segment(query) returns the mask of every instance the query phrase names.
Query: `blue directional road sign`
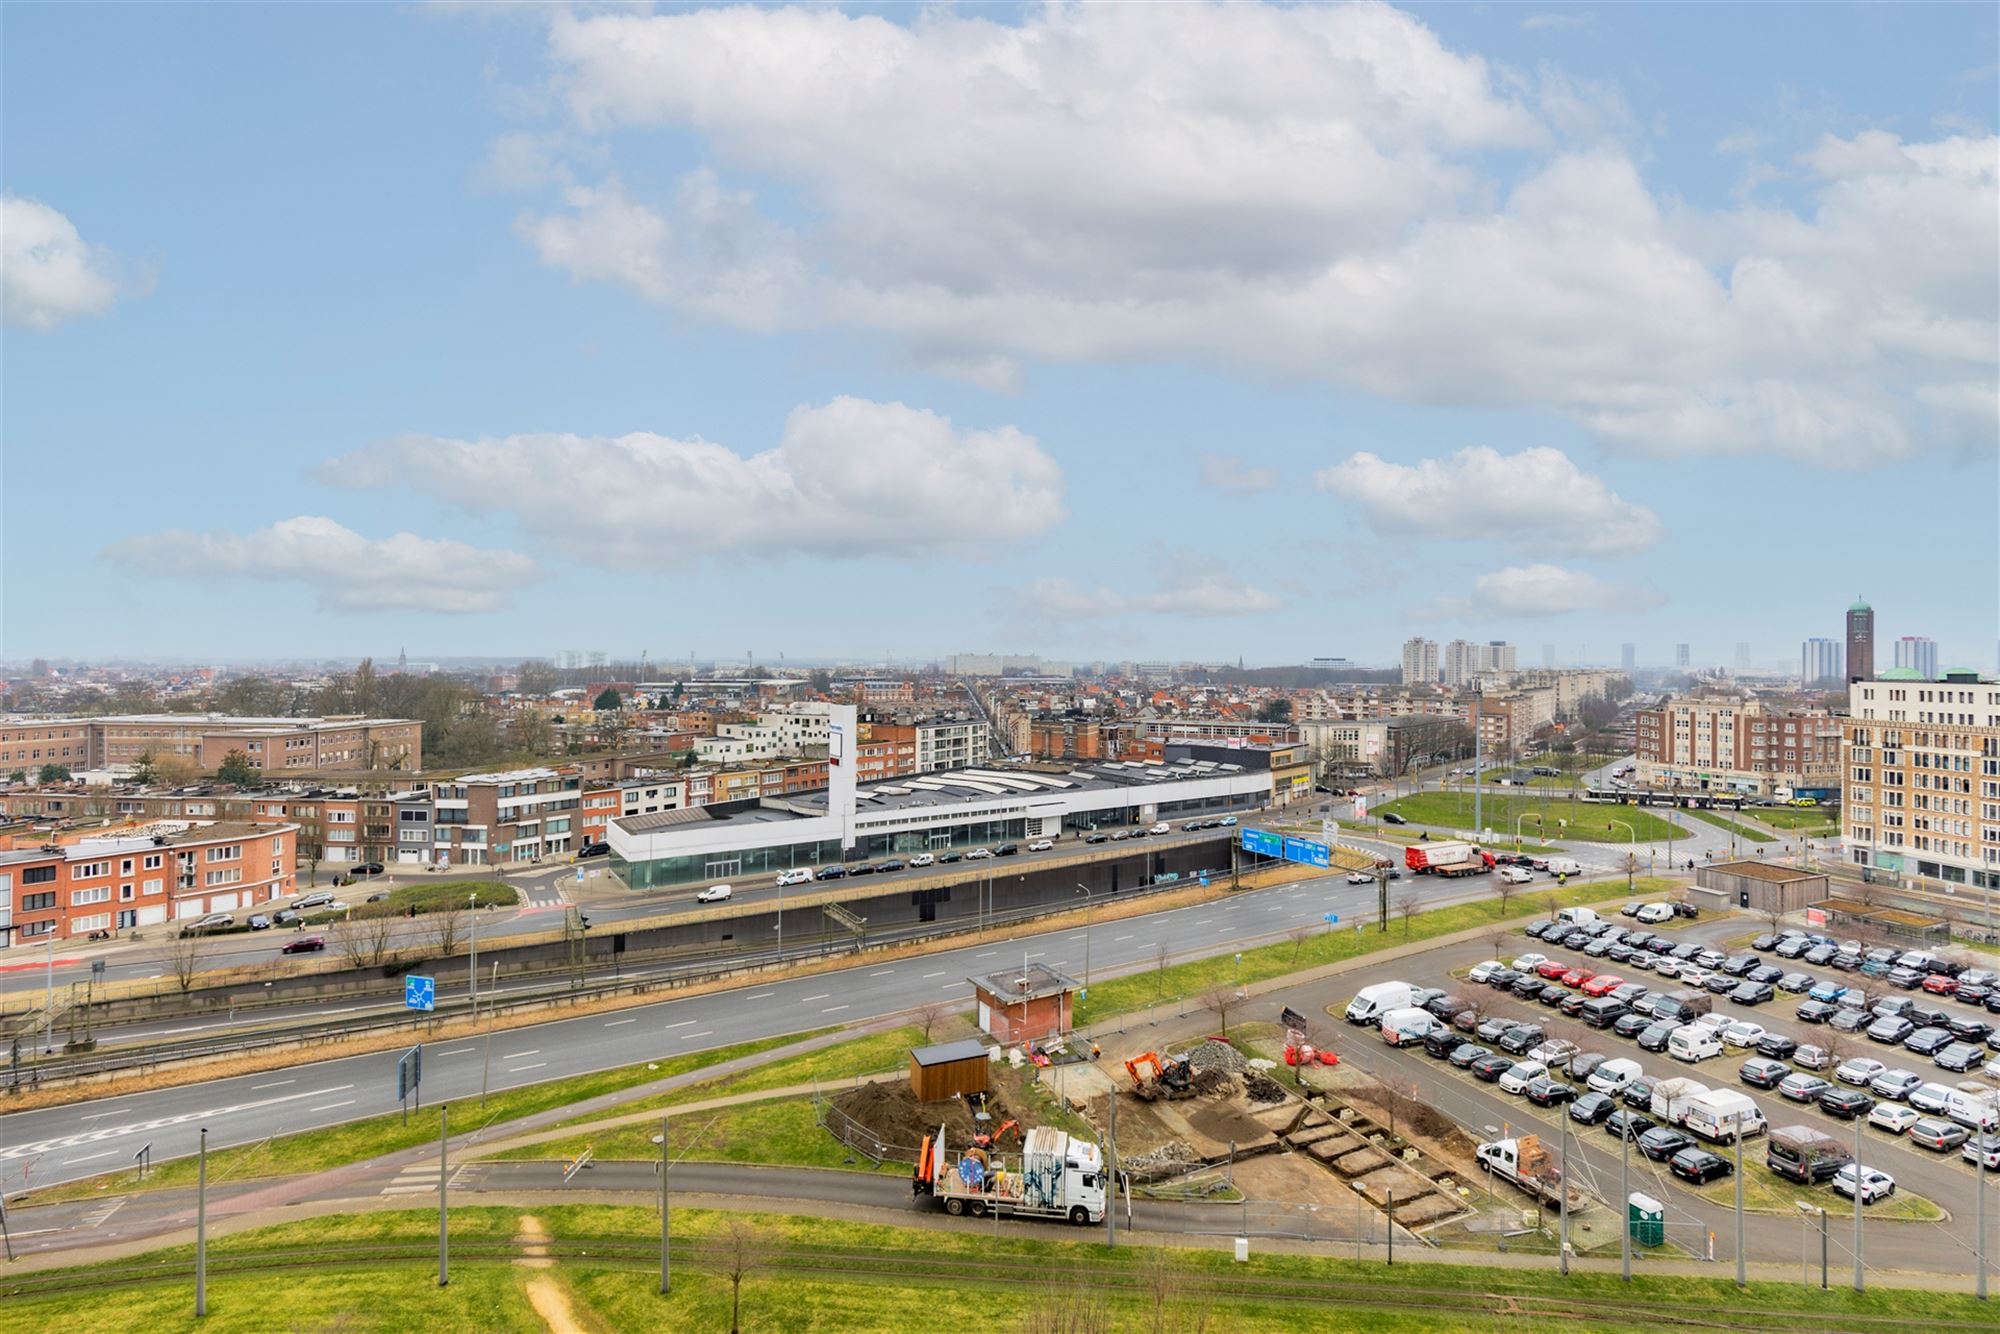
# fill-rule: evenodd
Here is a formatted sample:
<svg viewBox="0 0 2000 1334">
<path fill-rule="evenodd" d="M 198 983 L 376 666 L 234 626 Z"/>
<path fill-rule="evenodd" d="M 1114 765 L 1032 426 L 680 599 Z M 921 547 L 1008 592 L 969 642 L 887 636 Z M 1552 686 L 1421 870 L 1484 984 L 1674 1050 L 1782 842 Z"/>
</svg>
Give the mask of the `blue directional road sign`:
<svg viewBox="0 0 2000 1334">
<path fill-rule="evenodd" d="M 1284 840 L 1282 836 L 1264 831 L 1246 827 L 1241 830 L 1241 846 L 1244 851 L 1281 859 L 1284 854 Z"/>
<path fill-rule="evenodd" d="M 1335 913 L 1326 913 L 1324 917 L 1325 922 L 1330 925 L 1339 923 L 1339 915 Z"/>
<path fill-rule="evenodd" d="M 435 980 L 431 977 L 410 975 L 405 978 L 405 1008 L 429 1012 L 435 1010 Z"/>
</svg>

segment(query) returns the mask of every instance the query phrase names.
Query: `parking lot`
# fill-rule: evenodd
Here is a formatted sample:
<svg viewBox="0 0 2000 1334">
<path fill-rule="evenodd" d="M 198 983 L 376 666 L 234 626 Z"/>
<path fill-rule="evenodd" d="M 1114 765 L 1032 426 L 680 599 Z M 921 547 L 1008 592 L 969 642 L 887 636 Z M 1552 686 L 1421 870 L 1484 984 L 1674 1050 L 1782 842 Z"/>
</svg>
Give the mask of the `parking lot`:
<svg viewBox="0 0 2000 1334">
<path fill-rule="evenodd" d="M 1709 1230 L 1726 1258 L 1734 1231 L 1730 1176 L 1708 1164 L 1690 1176 L 1712 1176 L 1711 1185 L 1674 1177 L 1668 1164 L 1687 1146 L 1731 1160 L 1731 1144 L 1695 1138 L 1652 1109 L 1658 1086 L 1676 1078 L 1749 1096 L 1770 1128 L 1806 1127 L 1853 1150 L 1858 1132 L 1862 1164 L 1893 1176 L 1898 1193 L 1868 1206 L 1867 1257 L 1870 1265 L 1963 1272 L 1973 1266 L 1979 1173 L 1953 1128 L 1940 1149 L 1921 1147 L 1909 1134 L 1913 1120 L 1952 1124 L 1944 1110 L 1907 1115 L 1911 1092 L 1932 1084 L 1953 1091 L 1999 1053 L 1980 1033 L 1980 1063 L 1966 1073 L 1942 1069 L 1931 1055 L 1796 1016 L 1814 986 L 1855 988 L 1864 994 L 1840 997 L 1945 1020 L 1968 1034 L 1991 1019 L 1975 978 L 1970 1001 L 1917 985 L 1904 989 L 1854 970 L 1804 964 L 1807 952 L 1722 948 L 1753 931 L 1747 918 L 1672 920 L 1642 929 L 1631 917 L 1612 915 L 1593 936 L 1556 932 L 1549 942 L 1517 932 L 1408 957 L 1341 978 L 1341 993 L 1321 999 L 1329 1041 L 1362 1069 L 1414 1085 L 1425 1099 L 1481 1135 L 1536 1133 L 1553 1148 L 1568 1131 L 1580 1179 L 1608 1202 L 1619 1198 L 1619 1126 L 1627 1119 L 1640 1139 L 1627 1164 L 1631 1186 L 1667 1202 L 1671 1234 L 1701 1253 Z M 1772 1211 L 1746 1217 L 1746 1253 L 1763 1260 L 1798 1259 L 1802 1227 L 1794 1203 L 1833 1215 L 1835 1260 L 1851 1235 L 1852 1200 L 1823 1184 L 1790 1186 L 1764 1170 L 1765 1142 L 1761 1132 L 1744 1145 L 1747 1205 Z M 1449 1036 L 1390 1047 L 1376 1030 L 1344 1023 L 1347 996 L 1386 980 L 1442 992 L 1435 1008 L 1461 1011 Z M 1694 1061 L 1675 1060 L 1663 1047 L 1679 1023 L 1660 1026 L 1646 1010 L 1678 991 L 1693 991 L 1711 1008 L 1702 1025 L 1716 1030 L 1715 1053 Z M 1545 1043 L 1557 1043 L 1551 1071 L 1524 1069 L 1521 1062 Z M 1613 934 L 1646 931 L 1641 958 Z M 1596 1097 L 1585 1076 L 1614 1064 Z M 1763 1083 L 1773 1075 L 1799 1081 L 1783 1092 Z M 1990 1143 L 1988 1166 L 2000 1168 L 2000 1142 Z M 1874 1082 L 1899 1069 L 1909 1073 L 1899 1081 Z"/>
</svg>

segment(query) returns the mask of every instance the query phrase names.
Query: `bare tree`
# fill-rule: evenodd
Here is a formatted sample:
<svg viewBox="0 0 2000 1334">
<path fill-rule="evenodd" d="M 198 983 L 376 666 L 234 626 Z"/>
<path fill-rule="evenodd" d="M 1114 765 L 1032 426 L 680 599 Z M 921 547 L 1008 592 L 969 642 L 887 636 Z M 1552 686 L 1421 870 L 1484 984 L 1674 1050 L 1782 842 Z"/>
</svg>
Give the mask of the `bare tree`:
<svg viewBox="0 0 2000 1334">
<path fill-rule="evenodd" d="M 1545 896 L 1544 905 L 1551 921 L 1556 920 L 1560 909 L 1560 902 L 1558 896 L 1552 893 Z"/>
<path fill-rule="evenodd" d="M 1388 1130 L 1391 1137 L 1397 1137 L 1399 1118 L 1408 1103 L 1420 1097 L 1420 1090 L 1414 1080 L 1398 1074 L 1391 1074 L 1378 1077 L 1377 1082 L 1383 1094 L 1384 1109 L 1388 1118 Z"/>
<path fill-rule="evenodd" d="M 1217 1014 L 1223 1034 L 1227 1033 L 1227 1016 L 1229 1011 L 1238 1001 L 1237 990 L 1234 984 L 1229 982 L 1213 984 L 1202 993 L 1201 1003 L 1204 1008 Z"/>
<path fill-rule="evenodd" d="M 945 1001 L 931 1001 L 918 1006 L 912 1016 L 915 1025 L 919 1028 L 925 1041 L 929 1043 L 934 1027 L 953 1013 L 953 1007 Z"/>
<path fill-rule="evenodd" d="M 1310 925 L 1301 925 L 1294 928 L 1288 933 L 1294 947 L 1290 962 L 1296 964 L 1301 947 L 1314 933 L 1314 928 Z"/>
<path fill-rule="evenodd" d="M 772 1242 L 766 1231 L 752 1220 L 739 1216 L 731 1216 L 724 1223 L 717 1241 L 716 1253 L 720 1268 L 729 1281 L 731 1290 L 731 1334 L 740 1334 L 740 1293 L 744 1279 L 769 1263 L 772 1257 Z"/>
<path fill-rule="evenodd" d="M 393 964 L 397 956 L 394 946 L 396 918 L 386 914 L 365 920 L 364 926 L 369 966 L 380 966 Z"/>
<path fill-rule="evenodd" d="M 1495 959 L 1503 959 L 1507 957 L 1509 950 L 1509 933 L 1500 929 L 1491 930 L 1486 938 L 1491 952 L 1489 957 Z"/>
<path fill-rule="evenodd" d="M 1103 1289 L 1080 1280 L 1051 1277 L 1029 1310 L 1024 1313 L 1017 1328 L 1021 1334 L 1105 1334 L 1116 1327 L 1109 1305 L 1108 1295 Z"/>
<path fill-rule="evenodd" d="M 332 925 L 333 942 L 351 968 L 377 967 L 393 961 L 395 957 L 394 945 L 395 919 L 387 914 L 363 919 L 345 918 Z"/>
<path fill-rule="evenodd" d="M 1500 916 L 1504 918 L 1509 915 L 1510 904 L 1518 889 L 1518 885 L 1504 873 L 1494 877 L 1494 891 Z"/>
<path fill-rule="evenodd" d="M 1758 915 L 1769 927 L 1770 933 L 1776 935 L 1782 928 L 1786 914 L 1783 908 L 1775 903 L 1770 907 L 1765 909 Z"/>
<path fill-rule="evenodd" d="M 1414 919 L 1421 907 L 1421 899 L 1415 890 L 1407 890 L 1399 895 L 1392 906 L 1394 911 L 1401 921 L 1406 940 L 1410 938 Z"/>
<path fill-rule="evenodd" d="M 367 923 L 347 918 L 334 922 L 330 931 L 334 945 L 350 968 L 360 968 L 368 965 L 368 948 L 365 929 Z"/>
<path fill-rule="evenodd" d="M 1168 942 L 1162 941 L 1155 945 L 1156 979 L 1156 1005 L 1163 999 L 1164 974 L 1169 962 L 1171 951 Z"/>
<path fill-rule="evenodd" d="M 183 928 L 169 933 L 160 950 L 160 959 L 165 971 L 173 978 L 179 990 L 184 994 L 191 990 L 193 982 L 200 972 L 207 952 L 207 939 L 203 936 Z"/>
<path fill-rule="evenodd" d="M 1634 878 L 1640 863 L 1636 853 L 1628 852 L 1623 860 L 1623 868 L 1627 876 L 1628 884 L 1628 897 L 1635 891 Z"/>
<path fill-rule="evenodd" d="M 454 904 L 442 907 L 423 916 L 426 940 L 439 956 L 450 956 L 456 952 L 464 926 L 467 909 L 458 907 Z"/>
</svg>

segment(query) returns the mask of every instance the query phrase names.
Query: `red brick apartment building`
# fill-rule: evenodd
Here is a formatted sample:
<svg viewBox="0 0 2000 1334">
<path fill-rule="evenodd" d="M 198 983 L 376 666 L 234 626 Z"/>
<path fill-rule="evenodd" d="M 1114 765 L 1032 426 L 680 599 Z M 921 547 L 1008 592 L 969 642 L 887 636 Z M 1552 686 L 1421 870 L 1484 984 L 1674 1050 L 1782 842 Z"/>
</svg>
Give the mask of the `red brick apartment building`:
<svg viewBox="0 0 2000 1334">
<path fill-rule="evenodd" d="M 242 750 L 253 767 L 272 775 L 421 769 L 421 722 L 356 716 L 255 718 L 212 714 L 151 714 L 77 718 L 0 718 L 0 773 L 17 767 L 32 771 L 49 762 L 76 769 L 130 766 L 146 754 L 189 759 L 205 771 L 217 770 L 230 751 Z"/>
<path fill-rule="evenodd" d="M 96 931 L 156 927 L 221 911 L 240 916 L 296 894 L 296 826 L 260 826 L 232 821 L 189 826 L 164 822 L 147 830 L 81 838 L 69 843 L 0 852 L 0 949 L 19 948 Z"/>
</svg>

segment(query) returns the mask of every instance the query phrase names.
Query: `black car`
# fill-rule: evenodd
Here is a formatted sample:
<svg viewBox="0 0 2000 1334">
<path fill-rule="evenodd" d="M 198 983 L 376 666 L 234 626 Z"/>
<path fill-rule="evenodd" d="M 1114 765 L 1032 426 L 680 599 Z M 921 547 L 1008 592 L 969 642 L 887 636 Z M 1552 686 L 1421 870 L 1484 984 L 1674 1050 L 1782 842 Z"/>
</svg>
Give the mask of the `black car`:
<svg viewBox="0 0 2000 1334">
<path fill-rule="evenodd" d="M 823 881 L 844 878 L 849 874 L 845 865 L 833 864 L 821 867 L 816 871 L 815 879 Z"/>
<path fill-rule="evenodd" d="M 1768 1033 L 1756 1043 L 1756 1049 L 1759 1055 L 1776 1060 L 1789 1060 L 1800 1044 L 1796 1040 L 1782 1034 Z"/>
<path fill-rule="evenodd" d="M 1824 1023 L 1838 1012 L 1837 1007 L 1829 1003 L 1810 1000 L 1801 1004 L 1795 1011 L 1795 1015 L 1800 1021 L 1811 1024 Z"/>
<path fill-rule="evenodd" d="M 1586 1092 L 1578 1097 L 1570 1106 L 1568 1114 L 1572 1121 L 1585 1125 L 1595 1125 L 1603 1122 L 1618 1110 L 1616 1100 L 1610 1096 L 1599 1092 Z"/>
<path fill-rule="evenodd" d="M 1983 1021 L 1963 1016 L 1953 1016 L 1945 1025 L 1957 1041 L 1973 1043 L 1985 1041 L 1993 1032 L 1993 1026 Z"/>
<path fill-rule="evenodd" d="M 1983 1062 L 1983 1052 L 1981 1047 L 1973 1043 L 1952 1042 L 1933 1056 L 1935 1064 L 1944 1069 L 1962 1073 L 1970 1070 Z"/>
<path fill-rule="evenodd" d="M 1775 994 L 1774 988 L 1770 984 L 1761 982 L 1744 981 L 1733 988 L 1729 993 L 1730 999 L 1735 1003 L 1745 1005 L 1757 1005 L 1774 998 Z"/>
<path fill-rule="evenodd" d="M 1538 1003 L 1554 1008 L 1560 1006 L 1562 1002 L 1572 994 L 1559 985 L 1553 985 L 1546 988 L 1537 998 Z"/>
<path fill-rule="evenodd" d="M 1657 1126 L 1640 1133 L 1635 1142 L 1637 1148 L 1651 1161 L 1664 1162 L 1683 1149 L 1697 1146 L 1692 1136 L 1672 1127 Z"/>
<path fill-rule="evenodd" d="M 1087 844 L 1100 844 L 1110 841 L 1110 835 L 1100 832 L 1092 832 L 1086 834 L 1083 841 Z"/>
<path fill-rule="evenodd" d="M 1604 1128 L 1615 1137 L 1619 1135 L 1622 1127 L 1629 1136 L 1636 1140 L 1647 1132 L 1655 1129 L 1657 1124 L 1650 1117 L 1633 1110 L 1620 1109 L 1604 1120 Z"/>
<path fill-rule="evenodd" d="M 1651 1026 L 1653 1021 L 1649 1015 L 1633 1012 L 1629 1012 L 1618 1017 L 1612 1024 L 1612 1030 L 1618 1037 L 1635 1038 L 1646 1028 Z"/>
<path fill-rule="evenodd" d="M 1754 954 L 1740 953 L 1726 957 L 1719 970 L 1734 977 L 1742 977 L 1758 966 L 1760 962 Z"/>
<path fill-rule="evenodd" d="M 1699 1148 L 1685 1148 L 1673 1155 L 1668 1161 L 1669 1171 L 1675 1176 L 1699 1185 L 1730 1176 L 1734 1170 L 1731 1162 L 1708 1150 Z"/>
<path fill-rule="evenodd" d="M 1013 843 L 1004 843 L 997 846 L 994 850 L 995 857 L 1015 855 L 1019 853 L 1019 846 Z"/>
<path fill-rule="evenodd" d="M 1394 812 L 1383 812 L 1381 816 L 1384 823 L 1401 826 L 1409 823 L 1406 818 Z"/>
<path fill-rule="evenodd" d="M 1554 1107 L 1576 1099 L 1576 1090 L 1568 1084 L 1544 1075 L 1530 1081 L 1525 1090 L 1525 1095 L 1530 1102 L 1542 1107 Z"/>
<path fill-rule="evenodd" d="M 1459 1068 L 1470 1068 L 1475 1061 L 1492 1057 L 1491 1049 L 1472 1043 L 1463 1043 L 1450 1054 L 1449 1060 L 1452 1065 Z M 1507 1058 L 1506 1065 L 1512 1065 L 1511 1058 Z"/>
<path fill-rule="evenodd" d="M 888 859 L 876 865 L 877 872 L 884 873 L 898 872 L 906 869 L 906 862 L 899 859 Z"/>
<path fill-rule="evenodd" d="M 1503 968 L 1496 971 L 1487 978 L 1488 984 L 1496 990 L 1509 990 L 1524 974 L 1510 968 Z"/>
<path fill-rule="evenodd" d="M 1544 1030 L 1536 1025 L 1517 1025 L 1502 1033 L 1496 1045 L 1501 1051 L 1520 1055 L 1541 1044 L 1544 1039 Z"/>
<path fill-rule="evenodd" d="M 1628 1107 L 1640 1111 L 1644 1111 L 1650 1108 L 1654 1092 L 1660 1080 L 1642 1077 L 1627 1085 L 1618 1095 L 1621 1101 Z"/>
<path fill-rule="evenodd" d="M 1925 1027 L 1909 1035 L 1903 1042 L 1904 1048 L 1919 1055 L 1934 1056 L 1952 1043 L 1952 1036 L 1947 1029 L 1940 1027 Z"/>
<path fill-rule="evenodd" d="M 1912 1004 L 1906 1015 L 1921 1026 L 1932 1027 L 1942 1027 L 1948 1024 L 1952 1013 L 1938 1006 L 1919 1001 Z"/>
<path fill-rule="evenodd" d="M 1677 916 L 1690 919 L 1697 919 L 1700 915 L 1700 908 L 1691 902 L 1681 901 L 1673 905 L 1675 909 Z"/>
<path fill-rule="evenodd" d="M 1643 1050 L 1656 1053 L 1666 1050 L 1672 1033 L 1678 1025 L 1667 1022 L 1655 1022 L 1638 1034 L 1636 1041 L 1638 1046 Z"/>
<path fill-rule="evenodd" d="M 1745 980 L 1755 983 L 1769 984 L 1775 986 L 1785 975 L 1785 970 L 1768 964 L 1761 964 L 1745 975 Z"/>
<path fill-rule="evenodd" d="M 1532 974 L 1526 974 L 1517 979 L 1510 989 L 1517 996 L 1525 1000 L 1535 1000 L 1552 984 L 1546 980 Z"/>
<path fill-rule="evenodd" d="M 1516 1063 L 1513 1056 L 1502 1053 L 1490 1053 L 1474 1060 L 1467 1068 L 1479 1079 L 1485 1082 L 1494 1082 Z"/>
<path fill-rule="evenodd" d="M 1759 934 L 1750 943 L 1752 949 L 1761 952 L 1771 952 L 1779 942 L 1779 937 L 1775 934 Z"/>
<path fill-rule="evenodd" d="M 1868 1012 L 1857 1008 L 1844 1008 L 1839 1010 L 1827 1021 L 1829 1028 L 1837 1032 L 1850 1033 L 1862 1031 L 1870 1021 Z"/>
<path fill-rule="evenodd" d="M 1541 940 L 1545 931 L 1555 924 L 1551 922 L 1537 921 L 1523 929 L 1523 934 L 1532 939 Z"/>
<path fill-rule="evenodd" d="M 1990 985 L 1961 983 L 1956 993 L 1957 999 L 1971 1005 L 1981 1005 L 1991 999 L 1994 994 Z"/>
<path fill-rule="evenodd" d="M 1427 1055 L 1440 1059 L 1447 1058 L 1465 1042 L 1462 1036 L 1448 1027 L 1435 1025 L 1422 1041 Z"/>
<path fill-rule="evenodd" d="M 1857 1089 L 1836 1086 L 1825 1090 L 1818 1098 L 1819 1107 L 1831 1116 L 1850 1120 L 1859 1115 L 1864 1115 L 1874 1107 L 1876 1100 Z"/>
<path fill-rule="evenodd" d="M 578 859 L 585 859 L 608 855 L 611 850 L 608 842 L 597 842 L 595 843 L 586 843 L 578 849 L 576 855 Z"/>
<path fill-rule="evenodd" d="M 957 863 L 963 860 L 963 853 L 956 851 L 948 851 L 937 856 L 937 861 L 941 864 L 948 864 Z"/>
</svg>

